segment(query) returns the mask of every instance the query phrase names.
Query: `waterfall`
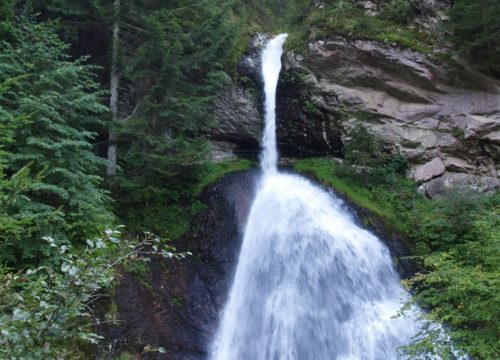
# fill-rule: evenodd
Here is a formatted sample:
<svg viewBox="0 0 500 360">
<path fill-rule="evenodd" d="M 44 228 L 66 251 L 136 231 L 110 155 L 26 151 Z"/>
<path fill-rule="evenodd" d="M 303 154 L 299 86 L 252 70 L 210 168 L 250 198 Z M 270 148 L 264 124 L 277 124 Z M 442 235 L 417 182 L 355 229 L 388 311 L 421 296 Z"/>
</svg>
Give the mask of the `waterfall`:
<svg viewBox="0 0 500 360">
<path fill-rule="evenodd" d="M 383 360 L 398 359 L 397 348 L 408 343 L 418 331 L 418 325 L 411 314 L 404 317 L 394 317 L 408 296 L 400 285 L 398 275 L 394 270 L 388 250 L 378 238 L 356 225 L 340 199 L 299 176 L 276 171 L 277 154 L 275 128 L 275 106 L 276 88 L 281 65 L 282 47 L 287 35 L 280 35 L 268 42 L 262 56 L 262 66 L 265 85 L 265 127 L 261 163 L 263 174 L 249 215 L 235 276 L 216 336 L 210 350 L 210 360 Z"/>
<path fill-rule="evenodd" d="M 281 66 L 281 57 L 283 50 L 283 46 L 288 34 L 282 34 L 269 41 L 262 54 L 262 76 L 264 80 L 264 85 L 265 105 L 264 109 L 265 115 L 265 125 L 262 142 L 263 148 L 261 159 L 261 166 L 264 173 L 275 172 L 278 156 L 276 141 L 276 116 L 275 112 L 276 104 L 276 92 Z"/>
</svg>

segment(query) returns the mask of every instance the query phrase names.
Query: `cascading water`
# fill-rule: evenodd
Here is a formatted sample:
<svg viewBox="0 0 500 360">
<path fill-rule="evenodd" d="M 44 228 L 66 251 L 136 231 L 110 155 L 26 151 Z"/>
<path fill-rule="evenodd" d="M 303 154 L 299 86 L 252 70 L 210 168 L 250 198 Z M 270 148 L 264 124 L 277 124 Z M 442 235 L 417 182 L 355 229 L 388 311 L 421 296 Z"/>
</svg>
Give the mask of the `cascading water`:
<svg viewBox="0 0 500 360">
<path fill-rule="evenodd" d="M 270 41 L 261 55 L 266 98 L 262 164 L 263 174 L 257 194 L 251 209 L 233 284 L 210 355 L 212 360 L 355 360 L 386 360 L 398 358 L 396 348 L 408 343 L 418 330 L 415 319 L 410 316 L 394 318 L 407 296 L 399 284 L 399 279 L 392 266 L 388 250 L 376 237 L 356 225 L 339 199 L 299 176 L 281 173 L 276 170 L 277 157 L 275 127 L 275 102 L 276 88 L 281 65 L 282 46 L 286 38 L 285 33 Z"/>
<path fill-rule="evenodd" d="M 281 34 L 269 42 L 262 54 L 262 76 L 264 80 L 265 110 L 265 125 L 262 143 L 263 149 L 261 160 L 261 166 L 265 175 L 276 172 L 276 168 L 278 156 L 276 141 L 276 117 L 275 113 L 276 103 L 276 90 L 281 69 L 281 57 L 283 49 L 283 45 L 287 37 L 287 34 Z"/>
</svg>

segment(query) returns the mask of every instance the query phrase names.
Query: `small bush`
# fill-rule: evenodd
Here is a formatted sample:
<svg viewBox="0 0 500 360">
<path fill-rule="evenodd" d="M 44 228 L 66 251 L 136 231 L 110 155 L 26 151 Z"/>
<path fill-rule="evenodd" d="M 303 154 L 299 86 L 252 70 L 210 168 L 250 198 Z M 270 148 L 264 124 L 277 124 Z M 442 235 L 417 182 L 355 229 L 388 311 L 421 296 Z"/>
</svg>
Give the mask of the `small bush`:
<svg viewBox="0 0 500 360">
<path fill-rule="evenodd" d="M 114 284 L 119 275 L 118 267 L 139 261 L 148 262 L 150 256 L 162 256 L 166 258 L 183 257 L 190 253 L 175 254 L 173 248 L 163 245 L 158 237 L 148 234 L 140 240 L 136 239 L 130 240 L 122 239 L 118 231 L 108 230 L 102 238 L 87 241 L 87 246 L 82 250 L 63 245 L 57 245 L 53 238 L 47 237 L 43 239 L 51 247 L 54 263 L 51 267 L 46 266 L 15 272 L 3 267 L 0 270 L 0 359 L 74 359 L 83 357 L 81 349 L 85 344 L 96 344 L 101 338 L 92 328 L 100 321 L 94 317 L 91 305 L 105 294 L 105 290 Z"/>
<path fill-rule="evenodd" d="M 364 177 L 364 182 L 367 187 L 369 183 L 394 183 L 397 177 L 404 175 L 407 169 L 407 163 L 404 158 L 384 145 L 380 138 L 368 131 L 361 121 L 357 120 L 354 125 L 346 134 L 343 151 L 345 159 L 345 163 L 351 167 L 351 171 L 358 173 L 362 173 Z"/>
<path fill-rule="evenodd" d="M 411 20 L 412 16 L 412 11 L 411 1 L 407 0 L 393 0 L 391 3 L 385 6 L 380 16 L 381 18 L 401 24 L 407 24 Z"/>
</svg>

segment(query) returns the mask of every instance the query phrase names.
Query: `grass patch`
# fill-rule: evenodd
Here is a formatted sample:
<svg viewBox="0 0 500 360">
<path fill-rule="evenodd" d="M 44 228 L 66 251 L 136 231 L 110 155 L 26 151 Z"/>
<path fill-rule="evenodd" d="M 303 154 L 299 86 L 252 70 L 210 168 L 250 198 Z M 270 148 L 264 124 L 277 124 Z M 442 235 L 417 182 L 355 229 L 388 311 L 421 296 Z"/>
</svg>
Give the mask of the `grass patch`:
<svg viewBox="0 0 500 360">
<path fill-rule="evenodd" d="M 205 187 L 212 183 L 226 174 L 237 171 L 247 170 L 254 166 L 255 162 L 245 159 L 241 159 L 234 161 L 227 161 L 219 163 L 210 163 L 204 166 L 202 170 L 200 178 L 194 189 L 194 196 L 198 195 Z"/>
<path fill-rule="evenodd" d="M 424 54 L 431 53 L 432 49 L 428 44 L 419 40 L 412 31 L 404 30 L 406 31 L 398 30 L 394 30 L 391 32 L 383 32 L 375 37 L 378 40 L 387 43 L 394 43 L 400 46 L 402 46 Z"/>
</svg>

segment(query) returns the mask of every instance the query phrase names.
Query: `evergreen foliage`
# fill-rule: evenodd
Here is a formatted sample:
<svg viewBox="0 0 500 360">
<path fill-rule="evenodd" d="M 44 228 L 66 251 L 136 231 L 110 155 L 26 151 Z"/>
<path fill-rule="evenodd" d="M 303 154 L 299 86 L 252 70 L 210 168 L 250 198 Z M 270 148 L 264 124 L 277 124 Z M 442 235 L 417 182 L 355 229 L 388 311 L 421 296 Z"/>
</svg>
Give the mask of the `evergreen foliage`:
<svg viewBox="0 0 500 360">
<path fill-rule="evenodd" d="M 456 0 L 449 13 L 450 19 L 447 25 L 452 34 L 452 38 L 460 50 L 468 56 L 474 63 L 478 64 L 483 68 L 495 72 L 497 76 L 500 76 L 500 23 L 498 20 L 500 17 L 500 3 L 496 0 L 479 0 L 475 1 L 465 0 Z"/>
<path fill-rule="evenodd" d="M 51 235 L 60 242 L 79 241 L 96 234 L 112 219 L 106 207 L 109 199 L 106 194 L 99 186 L 101 179 L 98 174 L 103 161 L 92 152 L 91 140 L 95 137 L 92 128 L 102 123 L 99 116 L 107 110 L 98 100 L 104 94 L 99 91 L 93 75 L 93 67 L 84 64 L 84 59 L 71 61 L 66 54 L 67 46 L 59 40 L 50 23 L 36 24 L 20 19 L 15 22 L 14 42 L 0 44 L 0 83 L 13 83 L 0 94 L 0 108 L 6 119 L 17 122 L 12 141 L 6 148 L 9 153 L 6 157 L 6 169 L 11 174 L 21 171 L 18 176 L 27 177 L 25 166 L 29 164 L 31 173 L 43 175 L 27 189 L 27 197 L 9 205 L 13 213 L 29 214 L 37 224 L 37 231 L 24 237 L 2 243 L 1 262 L 20 265 L 25 261 L 35 261 L 42 258 L 46 246 L 37 239 L 44 235 Z M 20 122 L 24 117 L 27 121 Z"/>
<path fill-rule="evenodd" d="M 152 1 L 124 9 L 122 13 L 123 25 L 127 33 L 127 44 L 121 50 L 122 82 L 132 90 L 134 94 L 128 105 L 121 103 L 121 110 L 128 109 L 127 120 L 119 126 L 119 140 L 118 157 L 122 172 L 114 181 L 116 186 L 119 213 L 129 220 L 133 209 L 138 209 L 156 219 L 155 223 L 169 222 L 166 217 L 172 216 L 163 210 L 168 204 L 186 201 L 186 189 L 195 184 L 205 161 L 208 148 L 204 135 L 214 123 L 208 106 L 218 91 L 227 81 L 227 76 L 223 71 L 223 64 L 233 43 L 235 26 L 227 17 L 230 1 L 209 1 L 195 4 L 191 1 L 183 0 L 166 4 Z M 152 230 L 162 231 L 155 226 Z"/>
</svg>

